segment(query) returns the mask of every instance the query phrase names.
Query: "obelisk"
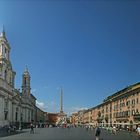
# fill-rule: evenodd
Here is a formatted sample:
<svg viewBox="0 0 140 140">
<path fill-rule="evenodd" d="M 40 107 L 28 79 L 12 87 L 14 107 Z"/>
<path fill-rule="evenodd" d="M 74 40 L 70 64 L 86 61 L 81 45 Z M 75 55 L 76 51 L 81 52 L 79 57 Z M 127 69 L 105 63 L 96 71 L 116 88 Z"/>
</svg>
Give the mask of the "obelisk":
<svg viewBox="0 0 140 140">
<path fill-rule="evenodd" d="M 63 88 L 61 86 L 61 90 L 60 103 L 60 114 L 63 114 Z"/>
</svg>

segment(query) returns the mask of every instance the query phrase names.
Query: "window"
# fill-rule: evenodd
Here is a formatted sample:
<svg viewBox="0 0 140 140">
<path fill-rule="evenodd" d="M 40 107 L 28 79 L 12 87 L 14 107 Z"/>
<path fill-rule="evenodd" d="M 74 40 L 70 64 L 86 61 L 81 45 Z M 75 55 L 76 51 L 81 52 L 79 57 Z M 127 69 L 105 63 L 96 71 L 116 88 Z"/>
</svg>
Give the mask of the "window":
<svg viewBox="0 0 140 140">
<path fill-rule="evenodd" d="M 136 108 L 136 113 L 139 114 L 138 108 L 137 110 Z"/>
<path fill-rule="evenodd" d="M 114 105 L 114 110 L 116 110 L 116 105 Z"/>
<path fill-rule="evenodd" d="M 114 113 L 113 116 L 116 117 L 116 113 Z"/>
<path fill-rule="evenodd" d="M 102 113 L 104 113 L 104 109 L 102 109 Z"/>
<path fill-rule="evenodd" d="M 128 116 L 128 111 L 125 111 L 125 116 Z"/>
<path fill-rule="evenodd" d="M 127 101 L 126 104 L 128 106 L 130 106 L 130 101 Z"/>
<path fill-rule="evenodd" d="M 119 112 L 119 116 L 120 118 L 122 113 L 120 112 Z"/>
<path fill-rule="evenodd" d="M 128 110 L 128 116 L 130 116 L 130 110 Z"/>
<path fill-rule="evenodd" d="M 30 110 L 28 110 L 28 116 L 29 114 L 28 118 L 28 121 L 30 121 Z"/>
<path fill-rule="evenodd" d="M 18 113 L 19 112 L 16 112 L 15 115 L 15 120 L 17 123 Z"/>
<path fill-rule="evenodd" d="M 6 47 L 5 50 L 5 58 L 7 58 L 8 51 Z"/>
<path fill-rule="evenodd" d="M 5 110 L 4 115 L 5 120 L 7 120 L 8 116 L 8 111 L 6 111 Z"/>
<path fill-rule="evenodd" d="M 5 47 L 5 55 L 7 53 L 7 49 Z"/>
<path fill-rule="evenodd" d="M 132 100 L 132 105 L 135 105 L 135 99 Z"/>
<path fill-rule="evenodd" d="M 8 118 L 8 98 L 5 98 L 4 107 L 4 119 L 7 120 Z"/>
<path fill-rule="evenodd" d="M 1 44 L 0 49 L 0 51 L 1 53 L 4 47 L 4 44 Z"/>
<path fill-rule="evenodd" d="M 110 106 L 110 113 L 112 110 L 112 106 Z"/>
<path fill-rule="evenodd" d="M 139 102 L 138 97 L 136 100 L 137 105 Z"/>
<path fill-rule="evenodd" d="M 123 110 L 122 114 L 123 118 L 125 116 L 125 112 Z"/>
<path fill-rule="evenodd" d="M 5 69 L 5 81 L 7 78 L 7 71 Z"/>
<path fill-rule="evenodd" d="M 15 118 L 16 123 L 18 119 L 18 107 L 16 107 Z"/>
<path fill-rule="evenodd" d="M 108 112 L 108 107 L 106 107 L 106 112 Z"/>
<path fill-rule="evenodd" d="M 135 110 L 132 110 L 132 115 L 136 114 L 135 113 Z"/>
</svg>

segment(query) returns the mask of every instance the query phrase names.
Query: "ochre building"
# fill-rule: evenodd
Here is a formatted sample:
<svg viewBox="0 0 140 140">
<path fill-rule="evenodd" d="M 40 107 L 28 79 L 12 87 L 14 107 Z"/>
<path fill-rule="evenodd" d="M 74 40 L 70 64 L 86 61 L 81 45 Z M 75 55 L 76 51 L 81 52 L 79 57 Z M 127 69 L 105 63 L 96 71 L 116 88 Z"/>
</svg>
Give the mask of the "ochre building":
<svg viewBox="0 0 140 140">
<path fill-rule="evenodd" d="M 114 126 L 114 125 L 120 128 L 124 128 L 131 127 L 136 128 L 137 126 L 140 122 L 140 83 L 136 83 L 136 84 L 131 85 L 109 96 L 100 104 L 96 106 L 85 111 L 84 112 L 82 116 L 81 115 L 83 122 L 82 122 L 83 124 L 87 123 L 92 125 L 95 126 L 99 125 L 104 126 Z M 77 123 L 79 122 L 74 122 Z"/>
</svg>

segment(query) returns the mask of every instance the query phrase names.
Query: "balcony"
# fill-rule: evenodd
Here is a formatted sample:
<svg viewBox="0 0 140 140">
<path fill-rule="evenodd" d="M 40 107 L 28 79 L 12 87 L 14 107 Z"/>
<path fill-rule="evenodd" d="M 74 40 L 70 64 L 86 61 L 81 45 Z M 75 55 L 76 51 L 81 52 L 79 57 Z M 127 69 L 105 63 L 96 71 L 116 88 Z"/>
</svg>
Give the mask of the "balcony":
<svg viewBox="0 0 140 140">
<path fill-rule="evenodd" d="M 101 121 L 105 118 L 103 117 L 98 117 L 97 120 L 98 123 L 103 122 Z"/>
<path fill-rule="evenodd" d="M 115 117 L 117 121 L 128 121 L 129 119 L 128 120 L 129 116 L 127 115 L 123 116 L 117 116 Z"/>
<path fill-rule="evenodd" d="M 114 118 L 128 118 L 130 116 L 117 116 Z"/>
<path fill-rule="evenodd" d="M 140 121 L 140 114 L 138 112 L 133 115 L 134 120 L 139 121 Z"/>
</svg>

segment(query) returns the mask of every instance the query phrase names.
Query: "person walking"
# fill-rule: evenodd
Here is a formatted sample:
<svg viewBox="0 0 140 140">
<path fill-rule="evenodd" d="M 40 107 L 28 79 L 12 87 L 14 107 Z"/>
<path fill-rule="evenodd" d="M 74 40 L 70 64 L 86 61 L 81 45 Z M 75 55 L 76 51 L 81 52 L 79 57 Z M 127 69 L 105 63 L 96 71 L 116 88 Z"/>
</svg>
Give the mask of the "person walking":
<svg viewBox="0 0 140 140">
<path fill-rule="evenodd" d="M 113 127 L 112 131 L 113 129 L 113 134 L 116 135 L 116 127 L 114 125 Z"/>
<path fill-rule="evenodd" d="M 30 133 L 34 134 L 34 126 L 32 122 L 30 125 Z"/>
<path fill-rule="evenodd" d="M 139 124 L 136 130 L 137 131 L 137 135 L 139 139 L 140 137 L 140 124 Z"/>
<path fill-rule="evenodd" d="M 100 128 L 98 126 L 95 130 L 95 134 L 96 140 L 100 140 L 99 139 L 101 132 Z"/>
</svg>

